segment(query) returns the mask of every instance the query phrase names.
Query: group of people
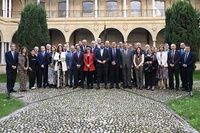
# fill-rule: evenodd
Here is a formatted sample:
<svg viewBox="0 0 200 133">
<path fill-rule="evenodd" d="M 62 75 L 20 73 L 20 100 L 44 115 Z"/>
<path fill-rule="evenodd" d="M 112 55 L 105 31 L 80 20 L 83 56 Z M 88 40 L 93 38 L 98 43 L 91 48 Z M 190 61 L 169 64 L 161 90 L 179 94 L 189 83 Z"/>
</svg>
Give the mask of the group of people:
<svg viewBox="0 0 200 133">
<path fill-rule="evenodd" d="M 104 83 L 105 89 L 113 89 L 116 84 L 115 88 L 120 89 L 119 83 L 123 81 L 123 88 L 127 88 L 131 89 L 133 85 L 139 89 L 145 88 L 153 91 L 157 85 L 161 89 L 166 89 L 168 85 L 170 89 L 175 89 L 179 90 L 179 73 L 181 78 L 183 88 L 191 94 L 193 82 L 192 74 L 194 70 L 195 56 L 190 50 L 190 46 L 181 43 L 179 51 L 176 48 L 176 44 L 172 44 L 169 46 L 166 42 L 163 46 L 161 43 L 158 48 L 152 47 L 146 43 L 144 51 L 141 47 L 141 43 L 137 42 L 138 43 L 131 44 L 120 42 L 118 44 L 115 42 L 110 43 L 109 41 L 102 42 L 98 37 L 97 42 L 93 40 L 89 46 L 87 40 L 79 41 L 79 43 L 74 45 L 69 48 L 68 44 L 59 44 L 56 46 L 48 44 L 45 46 L 37 47 L 37 46 L 29 50 L 29 55 L 26 47 L 22 47 L 18 53 L 16 50 L 16 46 L 13 42 L 10 46 L 10 51 L 6 52 L 5 56 L 6 62 L 7 84 L 7 88 L 8 94 L 15 91 L 13 88 L 16 80 L 17 70 L 18 70 L 20 82 L 20 91 L 27 91 L 26 84 L 27 73 L 29 76 L 29 89 L 35 89 L 35 83 L 38 88 L 49 86 L 49 88 L 62 88 L 66 86 L 73 87 L 74 90 L 79 86 L 84 89 L 84 80 L 87 79 L 87 88 L 93 88 L 93 84 L 97 83 L 97 89 L 100 89 L 100 83 Z M 176 84 L 174 84 L 174 75 L 176 80 Z M 169 86 L 167 83 L 167 79 L 169 79 Z M 143 74 L 145 78 L 143 83 Z M 109 82 L 111 86 L 107 86 Z"/>
</svg>

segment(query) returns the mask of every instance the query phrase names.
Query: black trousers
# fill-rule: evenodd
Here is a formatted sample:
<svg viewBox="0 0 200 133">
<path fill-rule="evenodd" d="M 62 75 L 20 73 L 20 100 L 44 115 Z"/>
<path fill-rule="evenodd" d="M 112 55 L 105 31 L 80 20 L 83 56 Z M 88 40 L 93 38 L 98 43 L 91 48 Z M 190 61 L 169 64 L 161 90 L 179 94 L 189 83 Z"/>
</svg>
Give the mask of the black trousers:
<svg viewBox="0 0 200 133">
<path fill-rule="evenodd" d="M 120 82 L 123 82 L 123 69 L 121 67 L 119 70 L 119 78 Z"/>
<path fill-rule="evenodd" d="M 104 76 L 104 80 L 105 86 L 107 86 L 108 80 L 108 65 L 106 64 L 98 64 L 97 67 L 97 86 L 99 87 L 101 80 L 102 74 Z"/>
<path fill-rule="evenodd" d="M 175 67 L 177 68 L 171 68 L 169 65 L 168 69 L 169 79 L 169 88 L 174 88 L 174 76 L 175 74 L 176 84 L 176 88 L 179 88 L 179 68 Z"/>
<path fill-rule="evenodd" d="M 145 83 L 147 87 L 150 86 L 151 87 L 157 85 L 155 84 L 156 78 L 156 71 L 151 71 L 153 72 L 145 72 L 145 77 L 146 81 L 145 82 L 147 83 Z"/>
<path fill-rule="evenodd" d="M 18 70 L 13 70 L 5 73 L 7 73 L 7 92 L 10 93 L 12 92 L 16 81 L 17 71 Z"/>
<path fill-rule="evenodd" d="M 93 86 L 93 79 L 94 81 L 93 76 L 94 71 L 85 71 L 85 73 L 87 76 L 87 85 L 88 87 L 91 83 L 91 86 Z"/>
<path fill-rule="evenodd" d="M 193 71 L 190 71 L 186 69 L 188 68 L 183 68 L 183 84 L 184 82 L 183 87 L 188 91 L 192 91 L 193 79 Z"/>
<path fill-rule="evenodd" d="M 29 88 L 30 90 L 33 86 L 34 87 L 36 76 L 36 71 L 29 71 L 28 75 L 29 73 Z"/>
<path fill-rule="evenodd" d="M 68 84 L 68 71 L 65 71 L 65 82 L 67 86 Z"/>
<path fill-rule="evenodd" d="M 81 84 L 80 84 L 82 87 L 83 83 L 83 68 L 81 67 L 79 68 L 75 68 L 74 71 L 74 87 L 77 87 L 78 85 L 79 78 L 81 80 Z"/>
<path fill-rule="evenodd" d="M 39 86 L 39 68 L 37 68 L 36 71 L 37 82 L 37 86 Z"/>
<path fill-rule="evenodd" d="M 119 71 L 120 67 L 119 64 L 113 65 L 111 63 L 110 68 L 110 82 L 112 87 L 115 81 L 117 88 L 119 85 Z"/>
<path fill-rule="evenodd" d="M 68 85 L 73 86 L 72 79 L 73 81 L 74 69 L 70 69 L 67 71 L 69 71 L 68 75 L 69 73 L 70 83 L 70 84 Z"/>
<path fill-rule="evenodd" d="M 45 66 L 45 68 L 39 68 L 39 85 L 41 87 L 42 86 L 42 83 L 43 83 L 43 86 L 46 86 L 47 85 L 47 74 L 48 74 L 48 68 Z M 43 79 L 43 80 L 42 80 Z M 43 81 L 43 82 L 42 82 Z"/>
<path fill-rule="evenodd" d="M 133 83 L 136 87 L 137 85 L 136 78 L 136 74 L 134 68 L 132 69 L 133 71 Z"/>
</svg>

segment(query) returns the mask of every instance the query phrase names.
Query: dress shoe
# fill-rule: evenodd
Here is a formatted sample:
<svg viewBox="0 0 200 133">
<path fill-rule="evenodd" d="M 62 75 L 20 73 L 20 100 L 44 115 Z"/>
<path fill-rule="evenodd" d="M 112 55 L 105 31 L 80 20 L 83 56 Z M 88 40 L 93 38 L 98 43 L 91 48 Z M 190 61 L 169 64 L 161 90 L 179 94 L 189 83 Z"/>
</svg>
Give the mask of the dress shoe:
<svg viewBox="0 0 200 133">
<path fill-rule="evenodd" d="M 21 92 L 27 92 L 27 90 L 21 90 Z"/>
<path fill-rule="evenodd" d="M 90 89 L 89 85 L 87 85 L 87 89 Z"/>
<path fill-rule="evenodd" d="M 46 88 L 46 85 L 43 85 L 43 88 Z"/>
<path fill-rule="evenodd" d="M 100 88 L 98 85 L 96 89 L 99 90 Z"/>
<path fill-rule="evenodd" d="M 128 87 L 127 86 L 123 86 L 124 89 Z"/>
<path fill-rule="evenodd" d="M 93 85 L 89 88 L 92 89 L 93 89 Z"/>
<path fill-rule="evenodd" d="M 120 89 L 119 85 L 118 87 L 117 85 L 116 89 Z"/>
<path fill-rule="evenodd" d="M 7 93 L 6 98 L 8 101 L 10 98 L 10 93 Z"/>
<path fill-rule="evenodd" d="M 106 86 L 103 88 L 108 89 L 108 87 Z"/>
<path fill-rule="evenodd" d="M 74 86 L 73 89 L 76 89 L 77 87 L 78 86 Z"/>
<path fill-rule="evenodd" d="M 132 89 L 132 86 L 127 87 L 130 89 Z"/>
<path fill-rule="evenodd" d="M 41 86 L 38 86 L 38 88 L 41 88 Z"/>
<path fill-rule="evenodd" d="M 11 90 L 11 92 L 18 92 L 15 90 Z"/>
<path fill-rule="evenodd" d="M 69 88 L 72 88 L 74 86 L 70 85 L 69 84 Z"/>
<path fill-rule="evenodd" d="M 113 89 L 113 86 L 108 87 L 111 89 Z"/>
</svg>

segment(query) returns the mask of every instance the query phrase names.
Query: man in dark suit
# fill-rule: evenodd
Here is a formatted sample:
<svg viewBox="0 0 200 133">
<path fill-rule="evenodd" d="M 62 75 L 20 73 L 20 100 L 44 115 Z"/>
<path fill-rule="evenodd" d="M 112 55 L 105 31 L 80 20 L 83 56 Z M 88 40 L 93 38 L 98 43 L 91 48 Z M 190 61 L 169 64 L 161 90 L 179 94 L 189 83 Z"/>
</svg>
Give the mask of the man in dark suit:
<svg viewBox="0 0 200 133">
<path fill-rule="evenodd" d="M 15 51 L 16 47 L 16 46 L 13 42 L 10 46 L 11 50 L 5 53 L 6 66 L 7 82 L 7 99 L 11 98 L 10 97 L 10 93 L 13 92 L 17 92 L 13 89 L 15 84 L 17 72 L 18 58 L 19 53 Z"/>
<path fill-rule="evenodd" d="M 183 67 L 183 79 L 184 79 L 183 83 L 184 83 L 183 85 L 186 91 L 189 92 L 189 95 L 192 96 L 192 92 L 193 78 L 193 74 L 195 61 L 195 57 L 194 53 L 190 51 L 190 46 L 186 46 L 185 49 L 185 55 L 184 53 L 181 59 L 181 63 Z"/>
<path fill-rule="evenodd" d="M 39 84 L 38 88 L 41 88 L 42 86 L 42 76 L 43 78 L 43 88 L 46 88 L 47 82 L 48 68 L 48 59 L 47 61 L 48 57 L 48 53 L 45 52 L 45 46 L 41 46 L 41 52 L 38 53 L 38 59 L 37 57 L 38 62 L 39 74 Z"/>
<path fill-rule="evenodd" d="M 97 89 L 100 89 L 100 85 L 101 79 L 102 74 L 104 73 L 104 77 L 105 89 L 108 89 L 107 85 L 108 79 L 108 69 L 110 58 L 110 54 L 108 50 L 104 48 L 104 44 L 105 43 L 101 42 L 100 49 L 97 49 L 95 53 L 96 68 L 97 70 Z"/>
<path fill-rule="evenodd" d="M 82 40 L 82 45 L 79 45 L 80 47 L 81 52 L 86 53 L 87 51 L 87 40 L 83 39 L 85 40 Z"/>
<path fill-rule="evenodd" d="M 91 42 L 92 49 L 92 53 L 95 54 L 96 50 L 99 49 L 98 44 L 94 41 Z M 94 83 L 98 82 L 97 81 L 97 72 L 95 68 L 93 75 L 94 73 Z M 94 62 L 95 67 L 96 69 L 96 62 Z"/>
<path fill-rule="evenodd" d="M 66 60 L 68 69 L 68 72 L 70 80 L 69 88 L 73 87 L 72 79 L 73 79 L 74 72 L 73 61 L 73 57 L 76 51 L 75 50 L 75 46 L 71 46 L 71 51 L 68 52 Z"/>
<path fill-rule="evenodd" d="M 124 43 L 124 49 L 125 50 L 121 51 L 121 67 L 123 71 L 123 81 L 124 79 L 123 84 L 123 88 L 127 88 L 127 86 L 130 90 L 132 88 L 131 81 L 131 68 L 133 68 L 133 55 L 134 55 L 132 51 L 127 48 L 129 47 L 127 43 Z"/>
<path fill-rule="evenodd" d="M 169 85 L 170 89 L 174 89 L 174 76 L 175 74 L 176 82 L 176 90 L 179 90 L 179 67 L 180 55 L 179 51 L 176 50 L 176 46 L 175 44 L 171 44 L 171 49 L 168 53 L 168 61 L 167 59 L 168 67 L 169 81 Z"/>
<path fill-rule="evenodd" d="M 181 61 L 180 59 L 179 65 L 179 69 L 181 80 L 181 84 L 182 82 L 181 88 L 185 88 L 183 86 L 184 83 L 183 82 L 184 79 L 183 78 L 183 69 L 182 71 L 183 67 L 181 63 Z M 180 57 L 184 57 L 183 56 L 185 52 L 185 44 L 184 43 L 180 43 L 180 50 L 179 48 Z"/>
<path fill-rule="evenodd" d="M 73 89 L 76 89 L 77 88 L 79 79 L 81 80 L 80 84 L 82 89 L 83 87 L 84 89 L 83 80 L 84 77 L 83 72 L 83 67 L 84 63 L 83 62 L 84 54 L 85 53 L 81 52 L 80 46 L 77 46 L 77 50 L 74 54 L 73 56 L 73 60 L 74 76 L 74 85 Z"/>
<path fill-rule="evenodd" d="M 110 84 L 111 82 L 110 87 L 111 90 L 113 88 L 114 80 L 116 83 L 116 88 L 119 89 L 120 89 L 119 84 L 119 76 L 120 62 L 121 54 L 119 49 L 117 49 L 117 47 L 116 42 L 112 42 L 112 49 L 110 51 L 110 58 L 111 56 L 110 61 L 110 69 L 111 73 L 110 74 Z"/>
</svg>

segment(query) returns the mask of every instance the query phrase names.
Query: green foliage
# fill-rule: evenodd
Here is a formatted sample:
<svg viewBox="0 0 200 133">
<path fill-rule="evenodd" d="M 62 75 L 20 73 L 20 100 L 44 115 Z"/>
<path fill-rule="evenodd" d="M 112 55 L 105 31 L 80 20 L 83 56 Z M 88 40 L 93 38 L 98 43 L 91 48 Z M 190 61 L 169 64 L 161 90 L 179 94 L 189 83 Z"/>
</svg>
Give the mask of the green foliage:
<svg viewBox="0 0 200 133">
<path fill-rule="evenodd" d="M 11 96 L 11 99 L 10 100 L 6 100 L 6 94 L 4 94 L 0 93 L 0 110 L 1 108 L 0 114 L 0 118 L 7 115 L 16 110 L 23 107 L 25 104 L 22 102 Z"/>
<path fill-rule="evenodd" d="M 188 123 L 199 131 L 200 131 L 200 108 L 199 104 L 200 98 L 200 92 L 198 91 L 199 92 L 194 92 L 194 93 L 193 97 L 189 98 L 188 97 L 179 99 L 177 100 L 172 100 L 166 104 L 168 105 L 168 106 L 172 108 L 175 112 L 185 119 Z"/>
<path fill-rule="evenodd" d="M 191 50 L 195 52 L 197 58 L 199 57 L 198 54 L 199 54 L 200 42 L 200 30 L 199 26 L 200 22 L 200 14 L 189 2 L 185 0 L 182 0 L 175 3 L 173 3 L 172 7 L 166 10 L 166 24 L 164 34 L 165 43 L 166 42 L 170 44 L 174 43 L 178 45 L 182 42 L 183 42 L 191 47 Z"/>
<path fill-rule="evenodd" d="M 37 4 L 33 4 L 31 3 L 24 8 L 21 13 L 21 18 L 17 33 L 17 40 L 20 44 L 20 47 L 25 46 L 29 49 L 32 48 L 37 45 L 38 46 L 45 45 L 50 42 L 49 31 L 47 27 L 46 12 L 44 8 L 41 5 Z"/>
</svg>

